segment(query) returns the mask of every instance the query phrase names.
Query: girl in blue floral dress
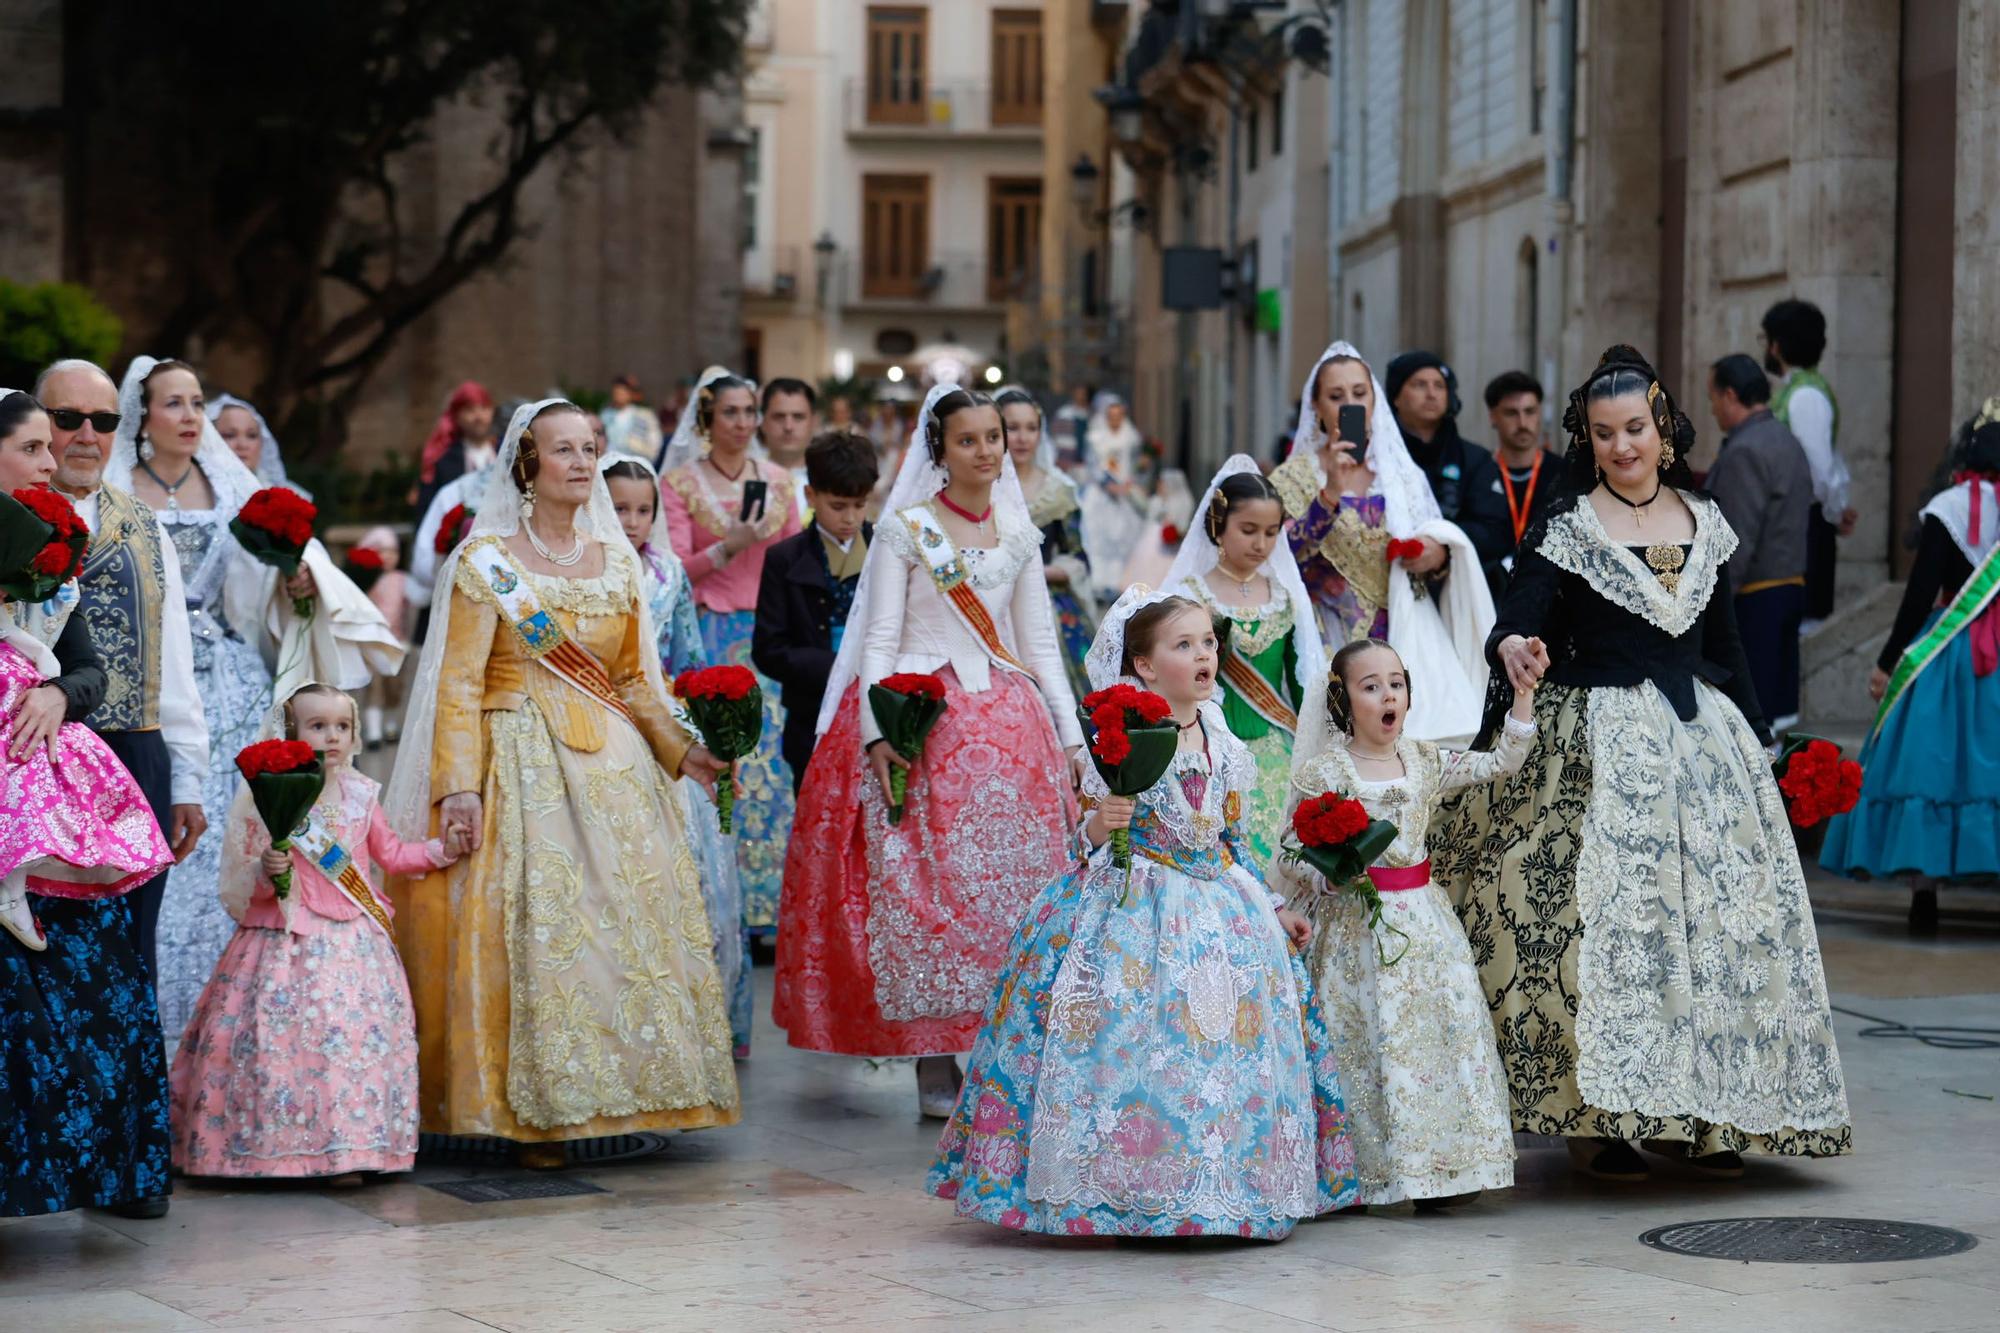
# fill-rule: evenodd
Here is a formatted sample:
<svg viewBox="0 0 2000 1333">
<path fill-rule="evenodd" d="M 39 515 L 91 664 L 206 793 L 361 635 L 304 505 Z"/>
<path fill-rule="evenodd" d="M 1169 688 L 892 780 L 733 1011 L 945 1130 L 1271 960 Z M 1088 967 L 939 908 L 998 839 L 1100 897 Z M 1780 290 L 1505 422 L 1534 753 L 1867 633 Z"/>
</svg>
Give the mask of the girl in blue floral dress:
<svg viewBox="0 0 2000 1333">
<path fill-rule="evenodd" d="M 1333 1058 L 1294 945 L 1305 942 L 1311 926 L 1276 900 L 1253 868 L 1237 821 L 1256 769 L 1213 703 L 1218 649 L 1207 610 L 1189 599 L 1134 588 L 1109 613 L 1090 654 L 1091 681 L 1100 687 L 1133 677 L 1168 700 L 1182 732 L 1179 752 L 1162 779 L 1137 799 L 1112 797 L 1093 771 L 1085 783 L 1084 863 L 1042 892 L 1017 931 L 926 1187 L 961 1214 L 1015 1229 L 1062 1234 L 1147 1236 L 1226 1235 L 1280 1240 L 1298 1220 L 1347 1205 L 1355 1194 L 1354 1158 Z M 1130 887 L 1106 846 L 1112 830 L 1130 827 L 1133 857 Z"/>
</svg>

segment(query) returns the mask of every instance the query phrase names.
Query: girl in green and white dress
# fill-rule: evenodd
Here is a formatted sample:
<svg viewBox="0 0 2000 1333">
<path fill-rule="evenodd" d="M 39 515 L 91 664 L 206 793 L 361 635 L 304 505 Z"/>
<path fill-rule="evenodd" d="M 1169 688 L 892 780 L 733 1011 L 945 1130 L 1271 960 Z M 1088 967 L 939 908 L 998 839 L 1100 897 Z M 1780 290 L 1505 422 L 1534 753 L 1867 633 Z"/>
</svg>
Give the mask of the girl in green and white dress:
<svg viewBox="0 0 2000 1333">
<path fill-rule="evenodd" d="M 1281 830 L 1288 824 L 1290 762 L 1304 684 L 1319 679 L 1328 662 L 1318 623 L 1283 531 L 1284 514 L 1281 499 L 1251 457 L 1237 454 L 1217 471 L 1194 515 L 1163 589 L 1199 599 L 1214 615 L 1223 644 L 1220 703 L 1230 730 L 1250 748 L 1258 778 L 1242 823 L 1260 872 L 1268 870 Z"/>
</svg>

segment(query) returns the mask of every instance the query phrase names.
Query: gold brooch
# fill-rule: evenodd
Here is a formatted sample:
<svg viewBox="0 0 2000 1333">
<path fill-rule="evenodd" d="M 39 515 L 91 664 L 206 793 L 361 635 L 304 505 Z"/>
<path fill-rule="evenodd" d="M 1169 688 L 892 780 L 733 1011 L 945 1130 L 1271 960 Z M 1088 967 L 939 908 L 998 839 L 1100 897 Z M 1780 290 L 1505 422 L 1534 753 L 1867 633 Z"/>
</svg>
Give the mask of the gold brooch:
<svg viewBox="0 0 2000 1333">
<path fill-rule="evenodd" d="M 1645 553 L 1646 563 L 1669 594 L 1677 593 L 1682 570 L 1686 562 L 1686 553 L 1676 544 L 1662 543 L 1648 546 Z"/>
</svg>

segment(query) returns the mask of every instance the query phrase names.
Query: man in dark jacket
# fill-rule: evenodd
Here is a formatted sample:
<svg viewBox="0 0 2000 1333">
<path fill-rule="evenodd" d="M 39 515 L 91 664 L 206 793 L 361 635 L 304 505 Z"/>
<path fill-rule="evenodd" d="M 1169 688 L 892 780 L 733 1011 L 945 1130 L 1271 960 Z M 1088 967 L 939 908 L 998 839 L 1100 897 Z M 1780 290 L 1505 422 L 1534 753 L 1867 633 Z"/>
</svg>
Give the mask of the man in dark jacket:
<svg viewBox="0 0 2000 1333">
<path fill-rule="evenodd" d="M 1725 436 L 1706 484 L 1739 542 L 1727 565 L 1740 635 L 1761 708 L 1776 732 L 1796 722 L 1799 710 L 1800 624 L 1805 607 L 1809 523 L 1815 499 L 1812 469 L 1801 443 L 1769 407 L 1770 385 L 1761 367 L 1749 355 L 1733 354 L 1713 363 L 1707 387 L 1712 414 Z"/>
<path fill-rule="evenodd" d="M 1499 490 L 1506 505 L 1509 521 L 1507 549 L 1500 558 L 1485 562 L 1494 599 L 1497 605 L 1510 578 L 1514 556 L 1527 531 L 1566 489 L 1564 459 L 1542 446 L 1543 387 L 1530 373 L 1509 369 L 1488 382 L 1483 395 L 1496 442 L 1494 487 Z"/>
<path fill-rule="evenodd" d="M 1383 388 L 1400 426 L 1410 454 L 1427 476 L 1443 517 L 1460 527 L 1479 555 L 1482 566 L 1491 567 L 1512 551 L 1510 524 L 1496 464 L 1486 449 L 1459 436 L 1456 419 L 1460 406 L 1455 376 L 1443 359 L 1426 351 L 1411 351 L 1394 358 L 1388 365 Z"/>
<path fill-rule="evenodd" d="M 858 431 L 834 430 L 815 437 L 805 454 L 806 498 L 813 515 L 804 530 L 772 546 L 766 554 L 759 589 L 752 641 L 752 657 L 757 669 L 780 684 L 786 718 L 780 749 L 792 772 L 795 794 L 802 785 L 813 750 L 823 694 L 842 641 L 872 529 L 863 518 L 879 475 L 874 444 Z"/>
</svg>

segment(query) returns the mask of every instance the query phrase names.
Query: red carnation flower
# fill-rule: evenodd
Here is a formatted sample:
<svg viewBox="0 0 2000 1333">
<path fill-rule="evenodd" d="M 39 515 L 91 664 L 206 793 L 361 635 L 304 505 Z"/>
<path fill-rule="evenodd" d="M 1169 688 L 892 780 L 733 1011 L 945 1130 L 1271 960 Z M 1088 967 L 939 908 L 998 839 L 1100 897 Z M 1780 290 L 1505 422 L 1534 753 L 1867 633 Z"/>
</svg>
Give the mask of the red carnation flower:
<svg viewBox="0 0 2000 1333">
<path fill-rule="evenodd" d="M 901 694 L 918 696 L 934 700 L 944 699 L 946 690 L 944 682 L 935 674 L 907 673 L 894 673 L 877 683 L 883 688 Z"/>
<path fill-rule="evenodd" d="M 357 547 L 350 550 L 347 557 L 350 564 L 358 568 L 378 570 L 384 569 L 384 562 L 381 553 L 371 548 Z"/>
<path fill-rule="evenodd" d="M 675 691 L 682 699 L 721 699 L 732 702 L 743 700 L 758 687 L 756 677 L 750 669 L 739 665 L 722 665 L 685 671 L 675 682 Z"/>
<path fill-rule="evenodd" d="M 236 762 L 239 770 L 247 780 L 263 774 L 289 773 L 305 767 L 316 761 L 316 753 L 308 743 L 294 740 L 274 739 L 251 744 L 238 753 Z"/>
<path fill-rule="evenodd" d="M 459 503 L 446 513 L 439 526 L 433 543 L 435 554 L 445 556 L 458 543 L 469 520 L 469 514 L 465 505 Z"/>
<path fill-rule="evenodd" d="M 1182 539 L 1182 534 L 1179 528 L 1171 524 L 1167 524 L 1162 527 L 1161 540 L 1165 545 L 1177 545 Z"/>
</svg>

